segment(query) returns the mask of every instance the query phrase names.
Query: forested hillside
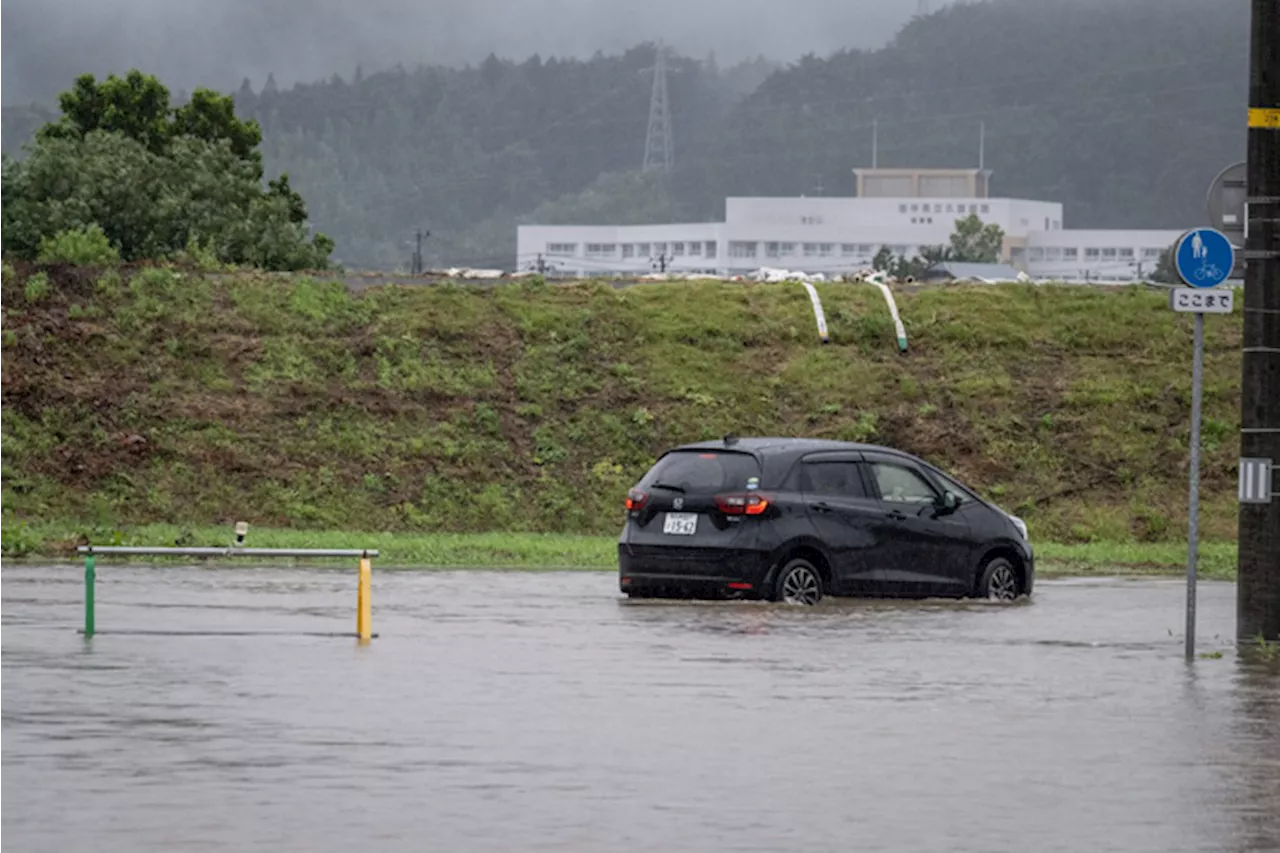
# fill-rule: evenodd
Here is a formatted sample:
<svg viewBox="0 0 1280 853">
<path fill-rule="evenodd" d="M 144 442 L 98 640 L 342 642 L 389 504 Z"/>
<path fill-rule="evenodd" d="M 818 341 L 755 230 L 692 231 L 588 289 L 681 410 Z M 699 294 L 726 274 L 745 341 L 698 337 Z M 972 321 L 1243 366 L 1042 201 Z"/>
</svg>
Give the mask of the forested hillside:
<svg viewBox="0 0 1280 853">
<path fill-rule="evenodd" d="M 1174 227 L 1202 221 L 1204 190 L 1218 169 L 1244 157 L 1248 14 L 1247 4 L 1212 0 L 1128 0 L 1124 2 L 996 1 L 953 6 L 912 22 L 884 49 L 810 58 L 775 71 L 764 62 L 720 70 L 710 61 L 673 57 L 668 64 L 677 169 L 665 182 L 629 176 L 641 163 L 654 56 L 652 44 L 586 61 L 531 58 L 517 63 L 491 58 L 477 67 L 458 69 L 430 66 L 277 90 L 272 82 L 237 93 L 238 112 L 261 121 L 268 173 L 287 171 L 308 202 L 313 226 L 336 239 L 336 258 L 355 268 L 404 266 L 416 228 L 430 229 L 427 262 L 508 266 L 514 262 L 515 222 L 695 220 L 719 217 L 725 195 L 851 193 L 851 167 L 870 164 L 872 122 L 878 120 L 880 165 L 976 166 L 980 122 L 986 122 L 986 165 L 995 171 L 994 193 L 1064 201 L 1070 227 Z M 4 149 L 11 154 L 40 119 L 29 110 L 4 110 Z"/>
</svg>

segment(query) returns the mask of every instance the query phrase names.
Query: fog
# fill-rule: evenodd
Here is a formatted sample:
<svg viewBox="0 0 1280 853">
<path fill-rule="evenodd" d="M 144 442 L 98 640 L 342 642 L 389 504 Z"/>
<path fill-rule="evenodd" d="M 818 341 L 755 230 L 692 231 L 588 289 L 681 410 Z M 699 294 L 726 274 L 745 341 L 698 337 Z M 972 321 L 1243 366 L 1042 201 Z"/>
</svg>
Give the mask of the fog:
<svg viewBox="0 0 1280 853">
<path fill-rule="evenodd" d="M 80 72 L 119 73 L 135 66 L 158 75 L 175 91 L 202 85 L 228 90 L 248 76 L 257 90 L 270 72 L 281 86 L 352 72 L 360 64 L 367 73 L 398 64 L 478 62 L 489 54 L 522 59 L 532 54 L 587 57 L 599 50 L 608 53 L 660 38 L 685 55 L 703 57 L 713 50 L 721 64 L 757 55 L 785 61 L 812 52 L 822 55 L 844 47 L 874 47 L 884 43 L 919 7 L 919 0 L 636 0 L 318 0 L 8 0 L 3 3 L 3 102 L 8 105 L 52 98 Z M 929 0 L 935 8 L 945 0 Z"/>
</svg>

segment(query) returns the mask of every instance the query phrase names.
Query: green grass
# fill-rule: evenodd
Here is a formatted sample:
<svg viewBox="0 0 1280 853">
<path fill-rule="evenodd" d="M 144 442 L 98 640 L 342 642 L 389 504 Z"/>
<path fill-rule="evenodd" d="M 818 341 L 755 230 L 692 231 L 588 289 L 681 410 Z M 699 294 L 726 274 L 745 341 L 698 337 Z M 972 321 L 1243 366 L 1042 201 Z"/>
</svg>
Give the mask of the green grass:
<svg viewBox="0 0 1280 853">
<path fill-rule="evenodd" d="M 538 570 L 568 569 L 609 571 L 616 569 L 616 537 L 525 533 L 373 533 L 252 528 L 245 544 L 255 547 L 292 548 L 368 548 L 380 550 L 377 566 L 416 568 L 488 568 Z M 193 528 L 156 524 L 116 530 L 75 523 L 13 524 L 5 522 L 4 549 L 7 556 L 70 558 L 78 544 L 153 546 L 227 546 L 232 540 L 230 528 Z M 1036 546 L 1039 577 L 1090 576 L 1175 575 L 1185 572 L 1185 543 L 1093 543 L 1075 546 L 1047 543 Z M 1229 580 L 1235 577 L 1236 551 L 1234 543 L 1210 542 L 1200 544 L 1200 575 L 1206 579 Z"/>
<path fill-rule="evenodd" d="M 483 532 L 609 536 L 619 526 L 623 494 L 662 451 L 675 444 L 733 433 L 813 436 L 871 441 L 897 446 L 933 461 L 1027 520 L 1034 540 L 1091 548 L 1097 541 L 1176 549 L 1184 533 L 1191 320 L 1169 312 L 1163 294 L 1137 288 L 1019 286 L 936 288 L 898 295 L 911 349 L 899 355 L 880 292 L 866 285 L 820 283 L 833 343 L 820 345 L 805 289 L 793 284 L 682 282 L 618 289 L 596 282 L 375 288 L 350 295 L 342 283 L 312 277 L 127 268 L 101 272 L 17 264 L 3 275 L 3 508 L 6 522 L 86 518 L 108 530 L 160 523 L 196 529 L 237 517 L 270 529 Z M 1207 317 L 1201 530 L 1213 542 L 1235 539 L 1241 321 L 1238 315 Z"/>
</svg>

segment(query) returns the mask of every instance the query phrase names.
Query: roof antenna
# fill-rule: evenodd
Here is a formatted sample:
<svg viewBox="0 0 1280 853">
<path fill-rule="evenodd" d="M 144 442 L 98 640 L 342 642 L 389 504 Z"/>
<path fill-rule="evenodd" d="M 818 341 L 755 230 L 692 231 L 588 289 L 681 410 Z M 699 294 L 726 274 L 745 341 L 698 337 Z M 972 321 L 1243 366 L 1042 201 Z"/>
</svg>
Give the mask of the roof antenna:
<svg viewBox="0 0 1280 853">
<path fill-rule="evenodd" d="M 723 443 L 727 446 L 737 443 L 738 439 L 735 435 L 731 433 L 727 433 L 723 438 Z"/>
</svg>

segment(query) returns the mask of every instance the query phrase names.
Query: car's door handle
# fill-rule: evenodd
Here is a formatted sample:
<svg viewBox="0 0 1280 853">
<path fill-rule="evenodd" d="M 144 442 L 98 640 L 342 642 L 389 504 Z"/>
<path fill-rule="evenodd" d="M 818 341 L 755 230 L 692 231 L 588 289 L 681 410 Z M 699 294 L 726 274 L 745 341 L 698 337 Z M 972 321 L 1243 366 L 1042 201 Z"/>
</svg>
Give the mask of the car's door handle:
<svg viewBox="0 0 1280 853">
<path fill-rule="evenodd" d="M 888 518 L 895 521 L 905 521 L 907 517 L 904 513 L 896 509 L 888 513 Z"/>
<path fill-rule="evenodd" d="M 831 508 L 826 502 L 819 502 L 812 505 L 814 510 L 819 513 L 827 513 L 831 512 Z"/>
</svg>

